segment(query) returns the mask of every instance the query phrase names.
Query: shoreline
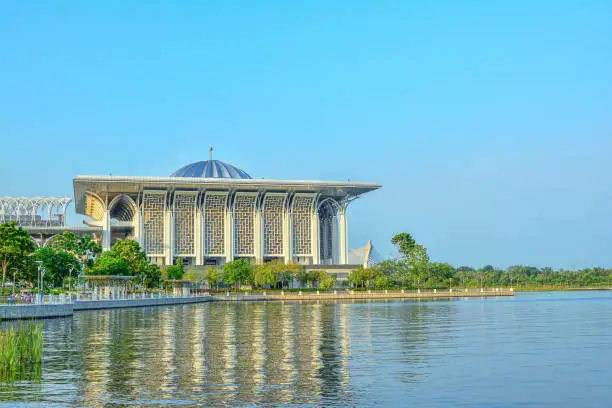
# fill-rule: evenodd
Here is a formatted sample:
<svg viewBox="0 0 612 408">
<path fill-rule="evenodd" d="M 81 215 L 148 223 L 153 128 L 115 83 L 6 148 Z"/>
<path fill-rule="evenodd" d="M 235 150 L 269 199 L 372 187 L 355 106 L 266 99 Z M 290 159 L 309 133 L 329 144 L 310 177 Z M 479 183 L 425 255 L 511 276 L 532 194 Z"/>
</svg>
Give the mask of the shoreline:
<svg viewBox="0 0 612 408">
<path fill-rule="evenodd" d="M 223 295 L 210 295 L 164 298 L 153 298 L 102 300 L 82 300 L 69 303 L 12 305 L 0 305 L 0 320 L 41 319 L 72 316 L 75 312 L 157 306 L 170 306 L 188 304 L 212 302 L 229 302 L 242 301 L 246 302 L 259 301 L 293 301 L 348 300 L 389 300 L 406 299 L 410 300 L 429 299 L 478 298 L 514 296 L 514 291 L 507 289 L 495 288 L 486 290 L 482 289 L 474 290 L 465 289 L 422 291 L 405 291 L 397 292 L 393 291 L 345 292 L 341 293 L 325 292 L 297 292 L 252 294 L 248 292 L 238 293 L 227 292 Z"/>
<path fill-rule="evenodd" d="M 367 291 L 369 292 L 362 291 L 346 293 L 318 292 L 286 292 L 282 293 L 274 292 L 251 293 L 247 292 L 242 293 L 236 292 L 226 292 L 226 294 L 217 294 L 212 296 L 212 302 L 243 301 L 291 301 L 314 300 L 375 300 L 398 299 L 440 299 L 463 298 L 474 298 L 493 297 L 514 296 L 515 292 L 509 289 L 495 288 L 494 289 L 484 290 L 478 289 L 474 290 L 462 289 L 423 291 Z"/>
</svg>

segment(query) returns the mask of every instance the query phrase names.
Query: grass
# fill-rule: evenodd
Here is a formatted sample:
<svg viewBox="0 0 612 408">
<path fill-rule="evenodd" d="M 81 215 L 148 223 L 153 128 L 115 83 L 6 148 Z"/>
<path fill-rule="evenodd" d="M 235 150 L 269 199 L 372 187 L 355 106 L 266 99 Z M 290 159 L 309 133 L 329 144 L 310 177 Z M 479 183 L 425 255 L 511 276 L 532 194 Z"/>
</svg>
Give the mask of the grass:
<svg viewBox="0 0 612 408">
<path fill-rule="evenodd" d="M 26 378 L 33 374 L 34 377 L 38 377 L 41 371 L 43 340 L 43 324 L 30 323 L 0 330 L 0 381 L 8 382 Z"/>
</svg>

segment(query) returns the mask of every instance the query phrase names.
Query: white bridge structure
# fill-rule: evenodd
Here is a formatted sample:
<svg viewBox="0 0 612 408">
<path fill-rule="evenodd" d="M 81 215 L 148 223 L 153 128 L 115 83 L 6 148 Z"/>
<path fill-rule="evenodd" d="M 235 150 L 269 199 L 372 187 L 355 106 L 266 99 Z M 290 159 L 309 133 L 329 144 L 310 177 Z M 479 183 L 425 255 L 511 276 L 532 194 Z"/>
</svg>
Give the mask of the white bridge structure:
<svg viewBox="0 0 612 408">
<path fill-rule="evenodd" d="M 35 242 L 39 247 L 43 247 L 47 245 L 51 238 L 66 231 L 70 231 L 78 235 L 88 234 L 95 239 L 101 237 L 101 228 L 91 227 L 82 227 L 66 226 L 66 216 L 67 210 L 72 201 L 72 198 L 66 197 L 14 197 L 0 196 L 0 224 L 10 222 L 15 222 L 19 226 L 27 230 L 30 234 Z"/>
<path fill-rule="evenodd" d="M 101 230 L 103 249 L 108 250 L 117 239 L 131 238 L 139 242 L 151 261 L 164 265 L 173 264 L 179 256 L 188 265 L 220 265 L 238 258 L 247 258 L 256 263 L 277 259 L 331 270 L 333 265 L 349 265 L 347 208 L 350 202 L 365 193 L 380 188 L 379 184 L 368 182 L 255 179 L 239 168 L 212 158 L 212 153 L 210 159 L 184 166 L 168 177 L 110 176 L 78 176 L 73 179 L 75 206 L 77 213 L 90 217 L 87 226 Z"/>
</svg>

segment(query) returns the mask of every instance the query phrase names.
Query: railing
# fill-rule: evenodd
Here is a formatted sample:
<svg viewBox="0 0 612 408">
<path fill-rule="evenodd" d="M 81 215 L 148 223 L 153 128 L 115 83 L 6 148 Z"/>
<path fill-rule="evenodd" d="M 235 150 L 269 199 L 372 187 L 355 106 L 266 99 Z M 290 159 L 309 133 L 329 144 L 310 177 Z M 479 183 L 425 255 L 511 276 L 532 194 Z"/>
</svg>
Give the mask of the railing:
<svg viewBox="0 0 612 408">
<path fill-rule="evenodd" d="M 251 292 L 247 291 L 237 292 L 228 292 L 213 294 L 216 299 L 290 299 L 343 298 L 408 298 L 431 297 L 458 297 L 499 296 L 510 296 L 514 294 L 514 288 L 498 288 L 451 288 L 447 289 L 415 290 L 352 290 L 350 289 L 294 291 L 259 291 Z"/>
<path fill-rule="evenodd" d="M 117 300 L 161 299 L 168 298 L 183 298 L 206 297 L 210 296 L 209 292 L 197 293 L 170 293 L 166 292 L 150 293 L 124 293 L 117 295 L 111 296 L 100 293 L 86 293 L 73 295 L 65 294 L 50 294 L 42 295 L 38 294 L 26 296 L 12 297 L 6 297 L 0 298 L 0 305 L 40 305 L 69 304 L 75 301 L 94 301 Z"/>
</svg>

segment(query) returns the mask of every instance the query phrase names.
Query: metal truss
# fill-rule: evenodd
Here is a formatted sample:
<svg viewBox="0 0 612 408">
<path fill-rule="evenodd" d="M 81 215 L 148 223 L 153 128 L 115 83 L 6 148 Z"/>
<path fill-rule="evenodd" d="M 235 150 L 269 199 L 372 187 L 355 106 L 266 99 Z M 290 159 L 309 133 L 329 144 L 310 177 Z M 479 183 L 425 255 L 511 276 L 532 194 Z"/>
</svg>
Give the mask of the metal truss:
<svg viewBox="0 0 612 408">
<path fill-rule="evenodd" d="M 0 223 L 4 223 L 14 221 L 20 226 L 29 227 L 57 227 L 65 226 L 67 206 L 72 202 L 72 198 L 62 197 L 12 197 L 0 196 Z"/>
</svg>

